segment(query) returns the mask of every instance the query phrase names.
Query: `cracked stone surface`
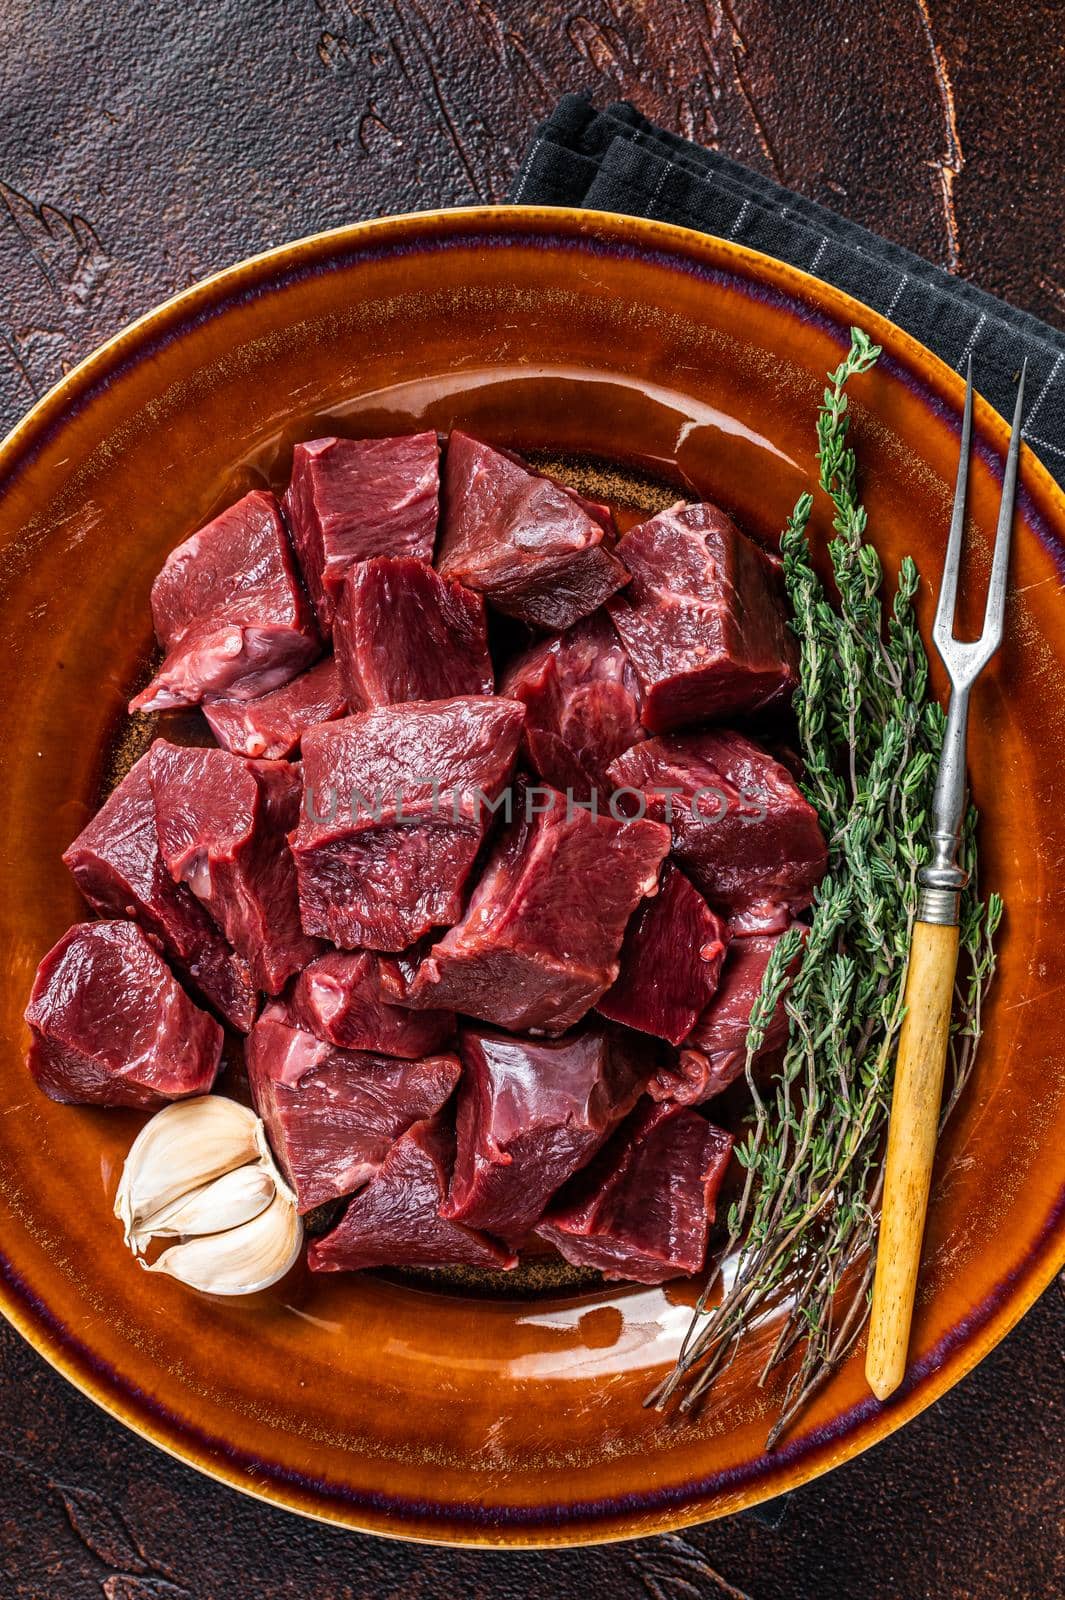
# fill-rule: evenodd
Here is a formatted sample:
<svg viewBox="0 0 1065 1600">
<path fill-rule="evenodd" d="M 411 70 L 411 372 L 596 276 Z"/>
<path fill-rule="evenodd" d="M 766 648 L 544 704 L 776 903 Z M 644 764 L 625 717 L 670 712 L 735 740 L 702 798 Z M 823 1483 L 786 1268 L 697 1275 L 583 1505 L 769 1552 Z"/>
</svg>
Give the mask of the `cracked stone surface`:
<svg viewBox="0 0 1065 1600">
<path fill-rule="evenodd" d="M 131 319 L 205 274 L 273 244 L 374 214 L 502 198 L 534 125 L 564 90 L 587 89 L 601 102 L 621 96 L 670 127 L 712 145 L 1060 325 L 1065 325 L 1059 110 L 1065 85 L 1065 58 L 1034 7 L 1003 0 L 727 0 L 588 0 L 577 10 L 551 0 L 532 8 L 510 0 L 286 0 L 160 0 L 151 6 L 60 0 L 46 8 L 11 0 L 0 16 L 0 428 L 6 429 L 66 368 Z"/>
<path fill-rule="evenodd" d="M 564 90 L 587 89 L 601 102 L 624 96 L 668 126 L 719 148 L 1065 328 L 1060 118 L 1065 62 L 1051 8 L 999 0 L 588 0 L 530 6 L 507 0 L 158 0 L 150 6 L 95 0 L 8 0 L 0 23 L 0 432 L 101 339 L 198 277 L 275 243 L 377 213 L 502 198 L 535 123 Z M 609 1594 L 620 1600 L 693 1600 L 703 1596 L 853 1600 L 1039 1600 L 1065 1591 L 1061 1372 L 1065 1295 L 1057 1284 L 991 1357 L 928 1413 L 858 1461 L 761 1512 L 667 1538 L 580 1552 L 487 1556 L 378 1541 L 307 1523 L 214 1485 L 127 1433 L 80 1396 L 0 1323 L 0 1598 L 12 1600 L 339 1600 Z"/>
</svg>

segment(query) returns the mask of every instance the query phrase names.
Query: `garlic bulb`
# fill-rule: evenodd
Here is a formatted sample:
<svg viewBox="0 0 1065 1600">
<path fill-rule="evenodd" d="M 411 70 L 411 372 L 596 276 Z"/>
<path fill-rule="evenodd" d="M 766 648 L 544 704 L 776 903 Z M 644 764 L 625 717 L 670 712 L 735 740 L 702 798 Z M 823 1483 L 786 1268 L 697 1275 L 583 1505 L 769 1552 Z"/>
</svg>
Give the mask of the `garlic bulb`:
<svg viewBox="0 0 1065 1600">
<path fill-rule="evenodd" d="M 295 1262 L 302 1245 L 303 1229 L 295 1198 L 274 1164 L 262 1122 L 251 1109 L 221 1096 L 210 1095 L 169 1104 L 146 1124 L 132 1145 L 123 1168 L 113 1210 L 123 1225 L 125 1239 L 142 1268 L 171 1276 L 203 1292 L 225 1295 L 251 1294 L 279 1280 Z M 150 1263 L 144 1258 L 152 1238 L 178 1239 Z"/>
</svg>

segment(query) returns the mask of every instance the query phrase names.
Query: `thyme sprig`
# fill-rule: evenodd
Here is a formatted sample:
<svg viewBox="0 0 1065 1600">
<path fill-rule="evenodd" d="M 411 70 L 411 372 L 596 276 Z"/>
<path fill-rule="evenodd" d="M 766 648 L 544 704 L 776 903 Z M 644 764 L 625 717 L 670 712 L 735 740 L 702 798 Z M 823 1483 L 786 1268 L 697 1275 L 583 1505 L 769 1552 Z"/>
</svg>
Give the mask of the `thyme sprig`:
<svg viewBox="0 0 1065 1600">
<path fill-rule="evenodd" d="M 794 928 L 777 943 L 751 1014 L 745 1066 L 753 1110 L 736 1154 L 746 1173 L 742 1193 L 728 1213 L 728 1242 L 702 1293 L 674 1370 L 649 1400 L 660 1405 L 683 1386 L 682 1410 L 690 1408 L 734 1357 L 743 1339 L 777 1310 L 784 1315 L 759 1381 L 795 1356 L 770 1448 L 847 1355 L 868 1317 L 894 1055 L 902 1019 L 905 971 L 944 724 L 942 709 L 929 696 L 928 663 L 913 613 L 920 577 L 911 558 L 904 559 L 887 609 L 881 560 L 866 539 L 867 517 L 859 495 L 856 455 L 847 441 L 850 419 L 847 383 L 872 369 L 881 350 L 854 327 L 849 352 L 828 378 L 817 424 L 819 483 L 831 502 L 833 535 L 827 546 L 834 592 L 817 576 L 807 534 L 814 498 L 802 494 L 781 537 L 783 574 L 801 655 L 794 707 L 805 768 L 802 788 L 816 809 L 828 844 L 829 869 L 815 896 L 808 931 Z M 970 810 L 961 851 L 971 879 L 963 898 L 960 960 L 943 1122 L 964 1090 L 982 1030 L 983 1001 L 995 967 L 994 937 L 1003 909 L 997 895 L 982 901 L 977 887 L 975 812 Z M 770 1019 L 783 997 L 790 1033 L 781 1065 L 768 1087 L 760 1087 L 753 1068 Z M 735 1262 L 735 1273 L 717 1305 L 710 1306 L 723 1261 Z"/>
</svg>

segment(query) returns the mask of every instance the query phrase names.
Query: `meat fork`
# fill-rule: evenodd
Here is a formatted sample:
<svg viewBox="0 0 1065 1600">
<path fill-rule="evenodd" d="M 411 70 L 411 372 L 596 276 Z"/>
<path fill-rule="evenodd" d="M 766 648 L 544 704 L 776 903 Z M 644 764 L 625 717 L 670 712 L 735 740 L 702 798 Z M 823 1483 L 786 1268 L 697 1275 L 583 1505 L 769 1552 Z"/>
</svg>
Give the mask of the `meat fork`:
<svg viewBox="0 0 1065 1600">
<path fill-rule="evenodd" d="M 953 513 L 932 637 L 952 687 L 934 795 L 931 860 L 918 871 L 919 895 L 911 941 L 905 991 L 906 1010 L 899 1038 L 889 1129 L 882 1208 L 865 1373 L 875 1396 L 885 1400 L 903 1380 L 937 1134 L 959 948 L 960 897 L 968 876 L 957 860 L 966 804 L 966 739 L 971 686 L 1001 644 L 1019 454 L 1025 371 L 1021 372 L 1003 481 L 992 566 L 980 638 L 962 642 L 954 633 L 972 427 L 973 385 L 970 358 Z"/>
</svg>

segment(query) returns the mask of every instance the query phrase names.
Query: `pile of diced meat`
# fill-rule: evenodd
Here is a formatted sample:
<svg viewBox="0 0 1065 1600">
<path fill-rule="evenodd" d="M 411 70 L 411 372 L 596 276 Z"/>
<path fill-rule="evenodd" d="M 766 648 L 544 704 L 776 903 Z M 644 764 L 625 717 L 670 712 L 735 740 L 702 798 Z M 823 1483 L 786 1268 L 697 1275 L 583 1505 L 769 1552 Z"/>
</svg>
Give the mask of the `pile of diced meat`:
<svg viewBox="0 0 1065 1600">
<path fill-rule="evenodd" d="M 466 1264 L 508 1271 L 527 1250 L 648 1284 L 701 1270 L 733 1140 L 705 1110 L 743 1072 L 749 1011 L 777 939 L 808 906 L 827 859 L 816 818 L 786 765 L 734 724 L 788 703 L 796 672 L 777 563 L 711 504 L 677 504 L 619 536 L 611 511 L 504 452 L 454 431 L 443 454 L 436 434 L 297 444 L 285 498 L 253 491 L 174 549 L 151 590 L 162 661 L 130 709 L 153 712 L 200 705 L 215 744 L 191 747 L 159 736 L 64 855 L 96 919 L 74 925 L 42 960 L 29 1004 L 30 1071 L 56 1100 L 146 1108 L 212 1088 L 227 1028 L 242 1038 L 249 1089 L 303 1213 L 334 1202 L 308 1250 L 312 1270 Z M 788 1025 L 777 1015 L 763 1049 L 777 1050 Z"/>
</svg>

